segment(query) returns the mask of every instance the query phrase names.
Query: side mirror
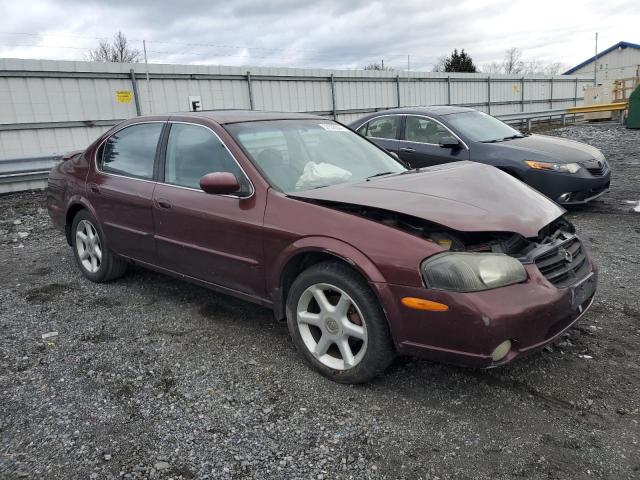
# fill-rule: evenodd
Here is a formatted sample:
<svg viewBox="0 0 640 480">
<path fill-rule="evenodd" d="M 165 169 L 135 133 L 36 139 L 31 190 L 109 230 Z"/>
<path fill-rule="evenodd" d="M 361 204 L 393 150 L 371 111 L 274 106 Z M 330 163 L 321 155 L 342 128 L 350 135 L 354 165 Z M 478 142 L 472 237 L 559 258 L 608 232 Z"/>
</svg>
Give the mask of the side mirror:
<svg viewBox="0 0 640 480">
<path fill-rule="evenodd" d="M 238 192 L 240 190 L 240 186 L 235 175 L 229 172 L 216 172 L 204 175 L 200 180 L 200 187 L 204 192 L 212 194 L 230 194 Z"/>
<path fill-rule="evenodd" d="M 456 138 L 452 136 L 445 136 L 440 139 L 439 146 L 443 148 L 459 148 L 460 146 L 460 141 Z"/>
</svg>

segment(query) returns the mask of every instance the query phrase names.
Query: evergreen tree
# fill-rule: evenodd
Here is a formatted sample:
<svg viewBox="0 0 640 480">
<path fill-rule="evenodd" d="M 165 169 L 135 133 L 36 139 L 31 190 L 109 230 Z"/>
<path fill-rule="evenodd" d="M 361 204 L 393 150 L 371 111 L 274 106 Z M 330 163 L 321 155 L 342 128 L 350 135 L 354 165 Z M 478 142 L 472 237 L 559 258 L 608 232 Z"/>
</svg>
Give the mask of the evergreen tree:
<svg viewBox="0 0 640 480">
<path fill-rule="evenodd" d="M 476 73 L 477 69 L 473 62 L 472 58 L 462 49 L 459 54 L 456 48 L 454 51 L 450 56 L 445 58 L 444 61 L 443 68 L 445 72 L 461 72 Z"/>
</svg>

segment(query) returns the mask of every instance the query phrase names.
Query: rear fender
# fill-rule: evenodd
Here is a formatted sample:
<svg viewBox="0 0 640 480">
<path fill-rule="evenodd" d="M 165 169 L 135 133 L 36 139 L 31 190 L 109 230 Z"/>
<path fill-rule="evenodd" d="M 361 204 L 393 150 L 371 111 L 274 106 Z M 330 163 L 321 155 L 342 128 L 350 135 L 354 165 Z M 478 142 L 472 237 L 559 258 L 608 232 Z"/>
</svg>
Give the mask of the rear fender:
<svg viewBox="0 0 640 480">
<path fill-rule="evenodd" d="M 71 244 L 71 229 L 73 218 L 70 213 L 79 209 L 87 209 L 99 224 L 100 220 L 94 208 L 86 198 L 80 195 L 75 194 L 68 199 L 65 211 L 65 235 L 70 246 Z"/>
</svg>

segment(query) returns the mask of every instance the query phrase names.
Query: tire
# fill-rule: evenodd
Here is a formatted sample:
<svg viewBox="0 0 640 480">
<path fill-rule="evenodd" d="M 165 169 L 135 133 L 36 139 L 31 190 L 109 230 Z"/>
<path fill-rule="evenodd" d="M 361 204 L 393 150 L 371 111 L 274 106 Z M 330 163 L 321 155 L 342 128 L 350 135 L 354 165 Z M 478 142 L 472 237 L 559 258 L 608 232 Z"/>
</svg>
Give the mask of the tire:
<svg viewBox="0 0 640 480">
<path fill-rule="evenodd" d="M 97 283 L 107 282 L 123 276 L 127 268 L 127 262 L 109 250 L 105 237 L 98 223 L 88 210 L 84 209 L 78 212 L 73 219 L 71 233 L 74 256 L 81 271 L 86 278 Z"/>
<path fill-rule="evenodd" d="M 386 318 L 377 298 L 363 277 L 348 266 L 334 261 L 327 261 L 309 267 L 294 280 L 287 297 L 287 324 L 294 344 L 308 364 L 327 378 L 340 383 L 363 383 L 372 379 L 387 368 L 396 355 Z"/>
</svg>

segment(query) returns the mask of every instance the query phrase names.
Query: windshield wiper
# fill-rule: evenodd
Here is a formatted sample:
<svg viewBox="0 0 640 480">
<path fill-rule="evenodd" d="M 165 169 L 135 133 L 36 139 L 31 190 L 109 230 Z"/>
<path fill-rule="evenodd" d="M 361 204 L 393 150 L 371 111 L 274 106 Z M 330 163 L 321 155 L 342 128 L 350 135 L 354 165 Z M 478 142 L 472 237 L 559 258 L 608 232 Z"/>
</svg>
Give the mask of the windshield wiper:
<svg viewBox="0 0 640 480">
<path fill-rule="evenodd" d="M 496 139 L 481 141 L 481 143 L 496 143 L 514 139 L 519 138 L 523 138 L 526 136 L 522 134 L 516 134 L 514 135 Z"/>
<path fill-rule="evenodd" d="M 423 170 L 420 169 L 423 167 L 415 167 L 417 168 L 412 168 L 405 171 L 399 173 L 399 175 L 402 175 L 415 173 L 419 173 Z"/>
<path fill-rule="evenodd" d="M 377 173 L 366 178 L 365 180 L 368 181 L 373 178 L 381 176 L 393 174 L 399 172 L 395 172 L 387 171 L 388 172 L 383 172 Z"/>
</svg>

